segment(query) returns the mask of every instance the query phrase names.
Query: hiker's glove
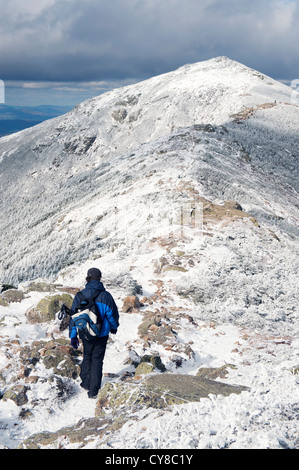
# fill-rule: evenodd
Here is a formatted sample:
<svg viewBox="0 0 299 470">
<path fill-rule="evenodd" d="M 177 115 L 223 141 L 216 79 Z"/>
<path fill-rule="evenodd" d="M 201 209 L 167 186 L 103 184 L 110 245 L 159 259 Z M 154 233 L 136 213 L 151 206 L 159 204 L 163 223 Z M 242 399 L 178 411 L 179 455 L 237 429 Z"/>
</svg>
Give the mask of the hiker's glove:
<svg viewBox="0 0 299 470">
<path fill-rule="evenodd" d="M 74 349 L 78 349 L 79 343 L 79 342 L 78 338 L 71 338 L 71 345 Z"/>
<path fill-rule="evenodd" d="M 118 333 L 117 332 L 117 329 L 111 329 L 111 333 L 114 334 Z"/>
</svg>

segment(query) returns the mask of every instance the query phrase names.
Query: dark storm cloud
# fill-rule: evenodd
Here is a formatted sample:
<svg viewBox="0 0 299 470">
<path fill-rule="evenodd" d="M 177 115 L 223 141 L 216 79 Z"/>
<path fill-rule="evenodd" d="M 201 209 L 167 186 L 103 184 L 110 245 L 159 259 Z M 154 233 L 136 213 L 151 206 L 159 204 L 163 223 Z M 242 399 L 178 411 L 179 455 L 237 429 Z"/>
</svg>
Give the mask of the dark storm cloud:
<svg viewBox="0 0 299 470">
<path fill-rule="evenodd" d="M 8 1 L 0 0 L 1 13 L 0 28 L 0 78 L 4 80 L 44 80 L 67 81 L 109 80 L 136 78 L 140 79 L 168 71 L 186 63 L 196 62 L 220 55 L 226 55 L 278 79 L 299 78 L 298 55 L 299 34 L 298 30 L 299 10 L 297 1 L 277 0 L 201 0 L 49 0 L 12 0 Z"/>
</svg>

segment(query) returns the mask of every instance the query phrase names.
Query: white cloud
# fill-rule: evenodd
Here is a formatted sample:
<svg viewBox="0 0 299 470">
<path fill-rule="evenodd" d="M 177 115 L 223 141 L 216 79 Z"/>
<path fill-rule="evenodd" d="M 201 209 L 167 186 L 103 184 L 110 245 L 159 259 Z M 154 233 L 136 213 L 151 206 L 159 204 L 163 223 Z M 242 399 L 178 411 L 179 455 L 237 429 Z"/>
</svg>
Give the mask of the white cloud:
<svg viewBox="0 0 299 470">
<path fill-rule="evenodd" d="M 167 71 L 189 62 L 195 62 L 219 55 L 226 55 L 268 74 L 287 79 L 299 76 L 298 55 L 299 34 L 297 26 L 299 18 L 298 2 L 282 0 L 156 0 L 69 0 L 0 0 L 1 15 L 0 24 L 0 45 L 1 67 L 0 75 L 2 79 L 20 79 L 32 82 L 37 80 L 70 81 L 95 81 L 130 78 L 142 78 Z"/>
<path fill-rule="evenodd" d="M 31 105 L 50 104 L 74 106 L 79 103 L 87 99 L 99 95 L 112 89 L 128 85 L 138 80 L 131 80 L 91 81 L 93 82 L 86 81 L 82 82 L 50 81 L 11 81 L 9 80 L 4 83 L 0 81 L 0 103 L 1 101 L 1 82 L 7 91 L 6 104 L 13 105 Z"/>
<path fill-rule="evenodd" d="M 29 21 L 31 21 L 38 16 L 44 11 L 55 4 L 59 0 L 26 0 L 28 1 L 20 0 L 8 0 L 10 1 L 1 0 L 0 3 L 2 18 L 6 18 L 13 22 L 18 23 L 23 23 Z"/>
<path fill-rule="evenodd" d="M 274 32 L 280 35 L 284 35 L 288 34 L 292 27 L 295 16 L 297 5 L 293 2 L 286 5 L 279 5 L 274 11 L 272 17 L 272 27 Z"/>
</svg>

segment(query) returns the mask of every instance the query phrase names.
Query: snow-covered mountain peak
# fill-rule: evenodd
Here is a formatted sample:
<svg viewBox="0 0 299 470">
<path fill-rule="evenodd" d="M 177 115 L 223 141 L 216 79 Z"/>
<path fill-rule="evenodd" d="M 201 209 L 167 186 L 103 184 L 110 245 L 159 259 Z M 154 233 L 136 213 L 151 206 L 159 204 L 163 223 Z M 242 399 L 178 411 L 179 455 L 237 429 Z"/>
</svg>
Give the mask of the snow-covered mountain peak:
<svg viewBox="0 0 299 470">
<path fill-rule="evenodd" d="M 156 194 L 161 193 L 155 210 L 184 198 L 184 193 L 174 181 L 180 179 L 193 186 L 197 194 L 212 200 L 236 200 L 256 217 L 266 220 L 275 215 L 289 235 L 297 232 L 291 218 L 297 217 L 296 199 L 297 177 L 295 161 L 298 147 L 297 134 L 299 119 L 299 108 L 291 102 L 291 89 L 241 64 L 225 57 L 220 57 L 207 61 L 183 66 L 176 70 L 127 87 L 114 90 L 84 102 L 65 115 L 0 140 L 0 182 L 2 190 L 1 251 L 2 263 L 0 275 L 1 282 L 12 282 L 43 275 L 55 275 L 63 266 L 85 260 L 101 247 L 103 252 L 103 221 L 116 205 L 114 197 L 118 196 L 117 206 L 126 207 L 131 199 L 119 196 L 128 193 L 140 206 L 143 223 L 152 215 L 150 210 Z M 59 221 L 68 219 L 67 214 L 79 209 L 78 220 L 70 219 L 65 231 Z M 88 220 L 79 214 L 90 213 L 90 200 L 94 209 Z M 112 236 L 121 243 L 121 230 Z M 111 248 L 112 238 L 104 249 Z M 142 235 L 134 231 L 134 238 Z M 279 181 L 272 175 L 279 175 Z"/>
<path fill-rule="evenodd" d="M 220 57 L 207 61 L 183 66 L 173 72 L 167 73 L 133 85 L 112 91 L 98 97 L 85 101 L 66 117 L 64 121 L 66 125 L 69 118 L 76 122 L 81 121 L 97 134 L 104 148 L 113 135 L 119 145 L 125 144 L 126 149 L 130 146 L 160 137 L 180 127 L 185 127 L 195 124 L 209 123 L 219 125 L 224 124 L 232 120 L 234 116 L 245 109 L 258 106 L 291 103 L 291 89 L 284 85 L 256 71 L 225 57 Z M 128 138 L 133 141 L 128 143 Z"/>
<path fill-rule="evenodd" d="M 273 129 L 280 130 L 282 125 L 293 132 L 295 126 L 298 109 L 292 102 L 292 89 L 256 71 L 226 57 L 219 57 L 208 61 L 185 65 L 172 72 L 157 76 L 136 84 L 113 90 L 97 97 L 84 101 L 65 115 L 15 135 L 4 138 L 1 142 L 9 142 L 10 152 L 1 152 L 0 159 L 11 153 L 25 135 L 34 142 L 40 153 L 51 142 L 53 154 L 72 151 L 79 152 L 92 147 L 89 155 L 107 159 L 134 148 L 141 144 L 166 135 L 178 128 L 207 123 L 218 125 L 224 125 L 236 118 L 240 113 L 262 115 L 265 108 L 270 115 Z M 57 153 L 54 148 L 56 143 L 60 145 Z"/>
</svg>

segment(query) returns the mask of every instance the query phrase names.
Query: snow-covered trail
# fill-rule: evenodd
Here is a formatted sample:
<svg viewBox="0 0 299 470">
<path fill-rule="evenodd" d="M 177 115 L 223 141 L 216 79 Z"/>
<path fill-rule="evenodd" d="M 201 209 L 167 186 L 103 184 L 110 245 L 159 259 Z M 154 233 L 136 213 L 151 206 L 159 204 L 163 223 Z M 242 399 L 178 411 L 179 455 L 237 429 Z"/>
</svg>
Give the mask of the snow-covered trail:
<svg viewBox="0 0 299 470">
<path fill-rule="evenodd" d="M 292 367 L 296 362 L 298 347 L 298 340 L 284 341 L 280 338 L 263 336 L 253 331 L 247 331 L 231 324 L 219 324 L 199 322 L 193 326 L 183 318 L 177 332 L 178 340 L 184 343 L 192 342 L 192 348 L 196 355 L 189 361 L 184 361 L 180 369 L 176 369 L 176 373 L 195 374 L 200 367 L 219 367 L 226 364 L 232 364 L 236 367 L 229 370 L 228 378 L 220 380 L 232 384 L 240 384 L 250 387 L 250 391 L 228 397 L 214 396 L 203 399 L 198 403 L 188 403 L 179 406 L 175 405 L 171 411 L 162 412 L 152 409 L 145 409 L 139 413 L 139 419 L 128 417 L 127 423 L 110 437 L 108 448 L 152 448 L 156 449 L 219 448 L 278 448 L 298 446 L 298 422 L 296 418 L 298 410 L 298 376 L 292 374 Z M 94 417 L 96 401 L 88 399 L 86 391 L 79 388 L 80 378 L 72 382 L 70 397 L 64 402 L 58 402 L 46 383 L 31 388 L 28 397 L 31 402 L 37 399 L 44 404 L 34 408 L 34 418 L 25 421 L 20 419 L 20 408 L 10 400 L 0 402 L 1 444 L 10 448 L 14 448 L 30 435 L 45 431 L 54 432 L 66 426 L 74 425 L 84 418 Z M 127 364 L 129 347 L 141 355 L 145 351 L 137 335 L 138 326 L 142 319 L 142 312 L 129 314 L 121 313 L 121 327 L 116 336 L 112 336 L 109 342 L 104 363 L 103 385 L 110 380 L 114 380 L 132 367 Z M 14 307 L 0 307 L 1 316 L 5 311 L 6 326 L 2 329 L 6 336 L 14 337 L 16 332 L 11 322 L 10 312 L 15 319 L 16 311 L 21 319 L 22 303 Z M 23 329 L 18 327 L 19 332 L 23 330 L 31 341 L 45 337 L 55 326 L 55 321 L 52 325 L 36 328 L 23 322 Z M 95 436 L 85 447 L 90 448 L 107 447 L 107 439 L 99 439 Z M 161 355 L 162 360 L 167 364 L 169 353 L 160 346 L 153 344 L 153 350 Z M 29 300 L 25 299 L 23 307 L 28 304 Z M 41 294 L 35 294 L 38 299 Z M 67 442 L 63 445 L 68 448 Z M 69 448 L 75 447 L 69 444 Z"/>
</svg>

